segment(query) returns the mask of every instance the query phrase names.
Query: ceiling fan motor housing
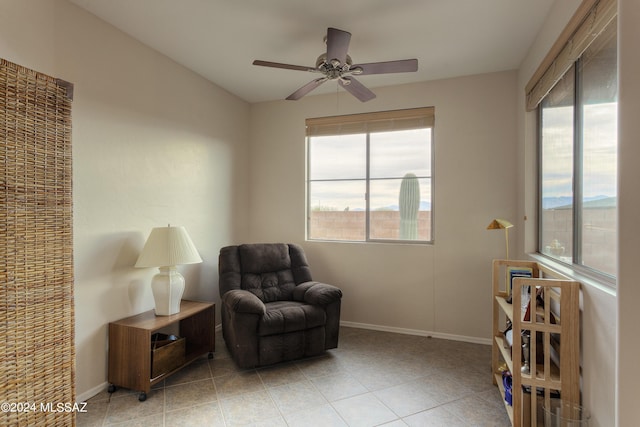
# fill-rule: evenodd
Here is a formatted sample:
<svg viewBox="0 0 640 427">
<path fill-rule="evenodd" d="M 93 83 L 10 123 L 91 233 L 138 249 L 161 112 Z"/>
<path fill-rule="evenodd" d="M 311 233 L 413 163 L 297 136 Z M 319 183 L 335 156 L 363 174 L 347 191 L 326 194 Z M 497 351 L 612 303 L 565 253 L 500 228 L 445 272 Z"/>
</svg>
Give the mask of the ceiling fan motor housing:
<svg viewBox="0 0 640 427">
<path fill-rule="evenodd" d="M 358 74 L 362 72 L 362 69 L 358 67 L 351 68 L 353 63 L 351 57 L 347 54 L 345 63 L 341 64 L 339 60 L 333 59 L 327 63 L 327 54 L 323 53 L 316 59 L 316 68 L 329 79 L 333 80 L 341 78 L 345 74 Z"/>
</svg>

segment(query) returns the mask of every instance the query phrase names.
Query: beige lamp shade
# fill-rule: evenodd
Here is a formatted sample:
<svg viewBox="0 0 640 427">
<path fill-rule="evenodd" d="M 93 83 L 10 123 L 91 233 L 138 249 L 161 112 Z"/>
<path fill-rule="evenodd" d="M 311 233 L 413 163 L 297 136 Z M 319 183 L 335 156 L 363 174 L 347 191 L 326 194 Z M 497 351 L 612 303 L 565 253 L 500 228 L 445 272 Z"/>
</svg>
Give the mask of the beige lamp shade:
<svg viewBox="0 0 640 427">
<path fill-rule="evenodd" d="M 155 315 L 164 316 L 179 313 L 181 300 L 185 287 L 184 277 L 176 269 L 176 265 L 200 263 L 202 260 L 184 227 L 166 227 L 153 228 L 135 265 L 137 267 L 159 267 L 160 272 L 153 277 L 151 287 L 155 302 Z"/>
<path fill-rule="evenodd" d="M 149 267 L 176 266 L 177 265 L 198 263 L 203 262 L 185 228 L 180 226 L 169 226 L 153 228 L 137 261 L 135 266 L 140 268 Z"/>
<path fill-rule="evenodd" d="M 487 230 L 498 229 L 507 229 L 513 227 L 513 224 L 506 220 L 502 219 L 493 219 L 491 223 L 487 226 Z"/>
</svg>

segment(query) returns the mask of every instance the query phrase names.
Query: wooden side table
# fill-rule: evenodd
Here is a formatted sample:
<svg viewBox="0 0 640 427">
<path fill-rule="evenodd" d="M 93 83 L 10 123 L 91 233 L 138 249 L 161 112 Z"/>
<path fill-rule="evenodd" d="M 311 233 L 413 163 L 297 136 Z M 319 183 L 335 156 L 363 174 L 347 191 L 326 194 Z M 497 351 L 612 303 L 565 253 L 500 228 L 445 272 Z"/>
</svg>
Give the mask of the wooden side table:
<svg viewBox="0 0 640 427">
<path fill-rule="evenodd" d="M 108 377 L 110 394 L 114 392 L 118 386 L 133 390 L 140 391 L 139 400 L 144 401 L 153 385 L 165 379 L 207 352 L 212 359 L 215 348 L 215 303 L 182 300 L 180 313 L 167 316 L 156 316 L 153 310 L 119 320 L 109 324 Z M 151 376 L 152 363 L 151 358 L 151 338 L 154 333 L 162 329 L 175 324 L 179 325 L 179 336 L 185 339 L 185 354 L 184 363 L 175 369 L 155 378 Z"/>
</svg>

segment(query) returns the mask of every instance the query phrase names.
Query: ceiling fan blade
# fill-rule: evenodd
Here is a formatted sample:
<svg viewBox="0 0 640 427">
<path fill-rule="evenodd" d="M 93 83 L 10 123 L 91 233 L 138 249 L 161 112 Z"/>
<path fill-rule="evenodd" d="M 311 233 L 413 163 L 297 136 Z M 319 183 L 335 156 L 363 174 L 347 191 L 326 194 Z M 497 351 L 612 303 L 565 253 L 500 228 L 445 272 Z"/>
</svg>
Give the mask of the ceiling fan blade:
<svg viewBox="0 0 640 427">
<path fill-rule="evenodd" d="M 347 54 L 351 36 L 351 33 L 341 30 L 333 28 L 328 28 L 327 33 L 327 63 L 336 58 L 342 64 L 346 63 Z"/>
<path fill-rule="evenodd" d="M 361 101 L 366 102 L 376 97 L 375 93 L 374 93 L 354 78 L 352 77 L 344 77 L 340 80 L 338 82 L 345 90 L 349 92 Z M 350 82 L 347 84 L 342 80 Z"/>
<path fill-rule="evenodd" d="M 306 84 L 297 90 L 286 98 L 288 100 L 297 100 L 301 98 L 316 88 L 321 84 L 328 80 L 326 77 L 321 77 L 310 82 Z"/>
<path fill-rule="evenodd" d="M 286 64 L 273 62 L 258 60 L 254 60 L 253 65 L 285 69 L 301 71 L 316 72 L 320 71 L 313 67 Z"/>
<path fill-rule="evenodd" d="M 408 60 L 403 60 L 383 62 L 378 62 L 362 64 L 355 64 L 350 67 L 350 69 L 361 68 L 362 72 L 357 74 L 359 75 L 392 73 L 413 72 L 418 70 L 418 59 L 406 59 Z"/>
</svg>

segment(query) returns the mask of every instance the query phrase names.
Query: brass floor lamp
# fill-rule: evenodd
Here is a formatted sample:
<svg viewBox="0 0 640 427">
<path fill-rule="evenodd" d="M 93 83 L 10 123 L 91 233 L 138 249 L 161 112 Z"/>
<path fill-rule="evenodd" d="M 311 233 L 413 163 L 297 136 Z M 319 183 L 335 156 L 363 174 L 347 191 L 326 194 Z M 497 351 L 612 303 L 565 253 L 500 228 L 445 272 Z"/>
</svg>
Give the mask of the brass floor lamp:
<svg viewBox="0 0 640 427">
<path fill-rule="evenodd" d="M 491 223 L 487 226 L 487 230 L 504 229 L 505 233 L 506 253 L 506 259 L 509 260 L 509 244 L 508 229 L 514 226 L 513 224 L 506 220 L 502 219 L 493 219 Z"/>
</svg>

